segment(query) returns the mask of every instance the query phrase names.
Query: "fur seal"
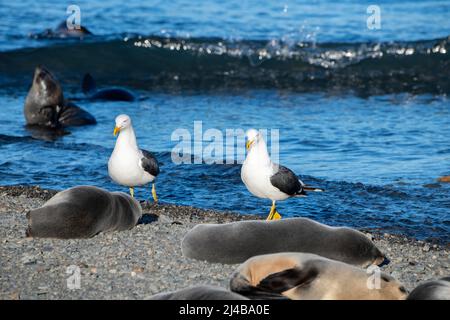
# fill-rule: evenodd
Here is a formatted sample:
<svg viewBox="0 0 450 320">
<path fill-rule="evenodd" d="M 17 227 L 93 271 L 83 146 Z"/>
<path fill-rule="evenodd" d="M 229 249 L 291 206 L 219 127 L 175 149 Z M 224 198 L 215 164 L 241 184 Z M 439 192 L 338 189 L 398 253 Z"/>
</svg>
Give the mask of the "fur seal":
<svg viewBox="0 0 450 320">
<path fill-rule="evenodd" d="M 118 192 L 110 192 L 100 188 L 92 186 L 77 186 L 58 193 L 45 203 L 42 207 L 32 210 L 27 213 L 28 225 L 27 236 L 36 237 L 46 237 L 67 239 L 72 238 L 89 238 L 101 232 L 129 230 L 135 226 L 142 214 L 142 210 L 139 202 L 124 193 Z"/>
<path fill-rule="evenodd" d="M 55 29 L 53 32 L 53 35 L 62 38 L 70 37 L 83 38 L 83 37 L 93 35 L 92 32 L 85 27 L 80 25 L 79 28 L 77 28 L 69 29 L 67 25 L 67 21 L 62 21 Z"/>
<path fill-rule="evenodd" d="M 439 182 L 448 183 L 450 183 L 450 175 L 448 176 L 443 176 L 439 178 L 438 179 Z"/>
<path fill-rule="evenodd" d="M 88 95 L 89 99 L 94 100 L 122 101 L 126 101 L 130 102 L 135 100 L 134 95 L 130 92 L 124 89 L 120 88 L 112 88 L 97 90 L 95 80 L 90 74 L 86 74 L 83 79 L 82 84 L 82 89 L 84 94 Z"/>
<path fill-rule="evenodd" d="M 360 266 L 367 266 L 371 264 L 381 264 L 385 258 L 383 254 L 370 239 L 360 232 L 346 227 L 331 227 L 306 218 L 290 218 L 273 221 L 251 220 L 220 224 L 200 224 L 196 226 L 187 233 L 182 241 L 182 251 L 184 256 L 195 259 L 228 264 L 241 263 L 253 256 L 264 254 L 283 252 L 303 252 L 317 254 L 332 259 Z"/>
<path fill-rule="evenodd" d="M 96 120 L 92 115 L 77 106 L 71 102 L 64 99 L 62 89 L 58 81 L 53 74 L 44 67 L 38 66 L 35 70 L 32 85 L 27 95 L 24 107 L 24 113 L 27 125 L 36 126 L 43 126 L 49 128 L 58 128 L 64 126 L 74 126 L 95 124 Z"/>
<path fill-rule="evenodd" d="M 223 288 L 214 286 L 206 285 L 201 285 L 197 286 L 194 286 L 175 291 L 161 293 L 154 295 L 149 298 L 151 300 L 249 300 L 249 299 L 239 294 L 230 291 Z"/>
<path fill-rule="evenodd" d="M 63 20 L 55 29 L 47 29 L 40 33 L 36 34 L 32 34 L 31 37 L 39 39 L 46 38 L 78 38 L 82 39 L 87 36 L 91 36 L 93 33 L 86 28 L 87 27 L 81 26 L 79 28 L 69 29 L 67 26 L 67 20 Z"/>
<path fill-rule="evenodd" d="M 377 284 L 376 274 L 370 273 L 363 269 L 341 262 L 325 258 L 317 255 L 305 253 L 279 253 L 253 257 L 238 267 L 230 282 L 230 289 L 235 292 L 254 299 L 284 297 L 295 300 L 398 300 L 406 298 L 406 290 L 399 282 L 387 274 L 379 273 L 379 280 Z M 372 286 L 379 284 L 378 289 Z"/>
<path fill-rule="evenodd" d="M 407 298 L 407 300 L 450 300 L 450 277 L 446 277 L 438 280 L 429 280 L 424 282 L 420 284 L 414 289 L 410 293 Z"/>
</svg>

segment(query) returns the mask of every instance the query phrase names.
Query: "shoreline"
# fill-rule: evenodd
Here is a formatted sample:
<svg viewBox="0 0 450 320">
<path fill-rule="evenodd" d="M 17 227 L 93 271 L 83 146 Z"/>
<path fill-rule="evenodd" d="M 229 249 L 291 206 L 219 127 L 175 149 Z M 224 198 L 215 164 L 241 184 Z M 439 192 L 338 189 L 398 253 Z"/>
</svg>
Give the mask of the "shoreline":
<svg viewBox="0 0 450 320">
<path fill-rule="evenodd" d="M 229 280 L 237 265 L 212 264 L 183 257 L 180 249 L 181 240 L 186 232 L 198 223 L 218 223 L 264 218 L 259 216 L 209 210 L 163 203 L 157 205 L 143 204 L 143 216 L 136 227 L 127 231 L 100 234 L 90 239 L 73 239 L 69 240 L 24 238 L 27 225 L 25 214 L 28 210 L 38 208 L 58 191 L 41 189 L 37 186 L 0 186 L 0 237 L 1 241 L 0 264 L 0 299 L 145 299 L 159 292 L 178 289 L 197 284 L 219 285 L 227 288 Z M 450 274 L 450 249 L 448 244 L 435 244 L 402 236 L 367 230 L 360 230 L 374 240 L 375 244 L 384 252 L 391 262 L 380 270 L 390 274 L 402 282 L 411 291 L 421 281 L 443 277 Z M 78 267 L 80 272 L 80 288 L 71 290 L 66 283 L 72 273 L 66 273 L 71 266 Z"/>
</svg>

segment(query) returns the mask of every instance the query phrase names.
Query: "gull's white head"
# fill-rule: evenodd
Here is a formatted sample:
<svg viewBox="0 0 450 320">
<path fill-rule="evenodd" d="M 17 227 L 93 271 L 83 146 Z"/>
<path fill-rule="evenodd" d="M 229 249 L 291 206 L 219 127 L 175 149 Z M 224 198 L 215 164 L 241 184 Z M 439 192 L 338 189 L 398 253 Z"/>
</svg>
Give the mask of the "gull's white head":
<svg viewBox="0 0 450 320">
<path fill-rule="evenodd" d="M 114 136 L 116 135 L 121 131 L 131 126 L 131 119 L 128 115 L 124 114 L 120 114 L 122 115 L 117 116 L 115 120 Z"/>
<path fill-rule="evenodd" d="M 246 133 L 246 149 L 249 150 L 252 146 L 253 145 L 259 141 L 262 137 L 260 132 L 254 129 L 249 129 Z"/>
</svg>

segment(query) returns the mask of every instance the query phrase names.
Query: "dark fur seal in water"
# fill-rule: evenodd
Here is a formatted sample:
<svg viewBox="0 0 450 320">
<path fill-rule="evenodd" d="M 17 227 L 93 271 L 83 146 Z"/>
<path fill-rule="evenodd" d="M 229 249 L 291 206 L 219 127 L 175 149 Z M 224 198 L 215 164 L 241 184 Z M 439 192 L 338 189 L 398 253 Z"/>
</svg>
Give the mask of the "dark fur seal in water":
<svg viewBox="0 0 450 320">
<path fill-rule="evenodd" d="M 97 90 L 96 84 L 94 78 L 90 74 L 86 74 L 83 79 L 82 83 L 82 87 L 83 93 L 87 95 L 91 100 L 97 100 L 120 101 L 135 101 L 135 96 L 130 92 L 122 88 L 110 88 Z"/>
<path fill-rule="evenodd" d="M 295 300 L 402 300 L 406 298 L 406 290 L 403 285 L 389 275 L 379 272 L 369 272 L 364 269 L 341 262 L 325 258 L 317 255 L 305 253 L 292 253 L 287 252 L 283 253 L 256 256 L 248 260 L 239 267 L 232 277 L 230 284 L 230 290 L 253 299 L 259 299 L 263 298 L 272 299 L 287 298 Z"/>
<path fill-rule="evenodd" d="M 175 291 L 159 293 L 150 297 L 150 300 L 248 300 L 248 298 L 220 287 L 211 286 L 207 285 L 200 285 L 198 286 L 194 286 Z"/>
<path fill-rule="evenodd" d="M 58 193 L 45 203 L 42 207 L 32 210 L 27 213 L 28 225 L 27 236 L 36 237 L 44 237 L 68 239 L 71 238 L 89 238 L 101 232 L 114 231 L 121 231 L 133 228 L 137 223 L 142 214 L 142 210 L 139 202 L 126 194 L 121 192 L 112 192 L 93 186 L 77 186 Z"/>
<path fill-rule="evenodd" d="M 95 124 L 96 120 L 91 114 L 75 105 L 71 102 L 64 99 L 62 89 L 58 81 L 53 74 L 44 67 L 38 66 L 35 70 L 32 85 L 27 95 L 24 107 L 24 113 L 27 125 L 34 126 L 41 126 L 49 128 L 57 128 L 71 126 L 75 126 Z"/>
<path fill-rule="evenodd" d="M 196 226 L 187 233 L 182 242 L 182 251 L 184 256 L 195 259 L 228 264 L 241 263 L 253 256 L 281 252 L 301 252 L 317 254 L 332 259 L 363 267 L 373 264 L 380 264 L 384 262 L 385 258 L 382 252 L 377 248 L 373 242 L 362 233 L 356 230 L 344 227 L 331 227 L 306 218 L 291 218 L 275 221 L 263 221 L 259 220 L 243 221 L 221 224 L 200 224 Z"/>
<path fill-rule="evenodd" d="M 82 26 L 78 28 L 69 29 L 67 25 L 67 20 L 63 20 L 57 27 L 53 29 L 47 29 L 42 32 L 35 34 L 31 34 L 30 37 L 38 39 L 53 38 L 79 38 L 81 39 L 87 36 L 93 35 L 91 31 L 89 31 L 86 27 Z"/>
<path fill-rule="evenodd" d="M 446 277 L 438 280 L 432 280 L 426 281 L 420 284 L 414 289 L 409 293 L 407 300 L 450 300 L 450 277 Z"/>
</svg>

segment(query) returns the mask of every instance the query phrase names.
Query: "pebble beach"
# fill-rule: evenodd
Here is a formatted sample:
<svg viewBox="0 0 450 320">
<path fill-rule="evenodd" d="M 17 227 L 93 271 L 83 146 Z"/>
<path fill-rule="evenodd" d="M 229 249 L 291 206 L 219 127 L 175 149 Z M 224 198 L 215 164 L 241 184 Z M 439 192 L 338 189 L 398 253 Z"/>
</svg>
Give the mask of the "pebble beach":
<svg viewBox="0 0 450 320">
<path fill-rule="evenodd" d="M 200 284 L 216 285 L 228 288 L 229 280 L 237 265 L 213 264 L 189 259 L 182 256 L 180 244 L 187 231 L 197 224 L 204 223 L 223 223 L 248 219 L 262 219 L 258 216 L 242 215 L 230 212 L 220 212 L 164 203 L 156 204 L 143 203 L 143 216 L 137 226 L 131 230 L 121 232 L 103 233 L 89 239 L 74 239 L 70 240 L 25 238 L 25 232 L 27 225 L 26 212 L 42 205 L 57 192 L 36 187 L 6 186 L 0 188 L 0 299 L 147 299 L 154 294 Z M 382 271 L 390 274 L 403 283 L 410 291 L 422 281 L 450 275 L 450 244 L 433 244 L 401 236 L 363 230 L 387 256 L 390 261 L 388 265 L 382 267 Z M 75 288 L 67 285 L 74 267 L 81 272 L 79 285 Z"/>
</svg>

